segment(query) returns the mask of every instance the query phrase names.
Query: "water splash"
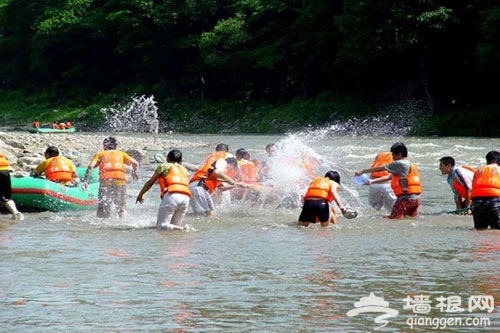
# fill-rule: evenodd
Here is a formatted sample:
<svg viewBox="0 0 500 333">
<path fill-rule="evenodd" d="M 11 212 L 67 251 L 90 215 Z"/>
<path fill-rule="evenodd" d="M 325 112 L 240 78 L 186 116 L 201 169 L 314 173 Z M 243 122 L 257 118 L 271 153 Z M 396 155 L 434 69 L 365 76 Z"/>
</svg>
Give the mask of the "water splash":
<svg viewBox="0 0 500 333">
<path fill-rule="evenodd" d="M 350 179 L 354 171 L 343 166 L 343 162 L 339 160 L 335 161 L 331 157 L 319 154 L 311 146 L 318 146 L 318 142 L 322 137 L 309 132 L 306 136 L 304 133 L 291 134 L 275 143 L 277 150 L 266 160 L 265 167 L 268 169 L 266 173 L 265 184 L 276 190 L 272 194 L 272 198 L 266 193 L 262 195 L 261 201 L 262 205 L 267 205 L 271 204 L 278 208 L 290 208 L 302 206 L 302 199 L 311 181 L 318 176 L 322 176 L 329 170 L 333 169 L 339 172 L 343 179 Z M 354 208 L 360 207 L 361 203 L 358 192 L 341 181 L 341 196 L 346 204 Z"/>
<path fill-rule="evenodd" d="M 317 136 L 323 138 L 335 136 L 362 137 L 361 136 L 381 137 L 394 136 L 404 136 L 409 134 L 412 130 L 412 126 L 406 122 L 394 121 L 391 116 L 381 116 L 379 117 L 357 118 L 356 117 L 343 121 L 335 122 L 323 127 L 315 128 L 311 127 L 304 131 L 299 132 L 294 135 L 301 135 L 305 137 Z"/>
<path fill-rule="evenodd" d="M 124 105 L 117 103 L 110 107 L 100 109 L 105 118 L 105 122 L 101 129 L 103 131 L 126 132 L 148 132 L 152 133 L 155 142 L 159 130 L 158 109 L 153 95 L 147 97 L 143 95 L 139 97 L 135 96 L 131 96 L 131 101 Z"/>
<path fill-rule="evenodd" d="M 310 127 L 294 134 L 305 137 L 318 136 L 323 138 L 335 136 L 362 137 L 400 137 L 408 135 L 415 131 L 418 131 L 425 122 L 423 120 L 432 116 L 432 112 L 425 105 L 425 101 L 417 99 L 413 99 L 407 98 L 396 103 L 384 105 L 376 114 L 383 114 L 383 116 L 374 116 L 362 118 L 354 117 L 348 120 L 332 122 L 325 126 L 319 127 Z"/>
</svg>

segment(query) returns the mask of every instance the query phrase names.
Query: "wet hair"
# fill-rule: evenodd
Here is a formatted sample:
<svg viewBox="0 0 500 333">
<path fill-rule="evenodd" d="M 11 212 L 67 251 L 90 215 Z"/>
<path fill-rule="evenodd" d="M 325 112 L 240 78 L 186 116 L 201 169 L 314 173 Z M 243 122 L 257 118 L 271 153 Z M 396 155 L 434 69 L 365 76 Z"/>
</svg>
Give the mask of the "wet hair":
<svg viewBox="0 0 500 333">
<path fill-rule="evenodd" d="M 265 146 L 265 151 L 268 152 L 272 149 L 271 148 L 275 147 L 277 146 L 273 143 L 270 143 Z"/>
<path fill-rule="evenodd" d="M 500 152 L 495 150 L 493 150 L 489 152 L 485 155 L 486 161 L 487 164 L 491 164 L 495 163 L 500 164 Z"/>
<path fill-rule="evenodd" d="M 327 177 L 332 180 L 340 184 L 340 175 L 337 171 L 333 170 L 329 170 L 325 175 L 325 177 Z"/>
<path fill-rule="evenodd" d="M 180 163 L 182 162 L 182 152 L 176 149 L 173 149 L 172 151 L 171 149 L 167 155 L 167 159 L 171 162 L 175 162 Z"/>
<path fill-rule="evenodd" d="M 104 139 L 103 144 L 105 150 L 113 150 L 117 148 L 117 142 L 115 138 L 110 136 L 110 137 Z"/>
<path fill-rule="evenodd" d="M 445 156 L 438 160 L 442 163 L 442 164 L 447 165 L 455 166 L 455 161 L 453 157 L 449 156 Z"/>
<path fill-rule="evenodd" d="M 215 151 L 223 151 L 227 152 L 229 151 L 229 147 L 228 144 L 223 143 L 219 143 L 219 145 L 218 143 L 215 149 Z"/>
<path fill-rule="evenodd" d="M 401 155 L 406 158 L 408 155 L 408 150 L 405 144 L 401 142 L 397 142 L 393 144 L 390 149 L 391 153 L 397 154 L 399 153 L 403 154 Z"/>
<path fill-rule="evenodd" d="M 47 154 L 51 157 L 59 156 L 59 151 L 57 147 L 53 146 L 49 146 L 45 151 L 45 154 Z"/>
<path fill-rule="evenodd" d="M 225 159 L 228 165 L 230 165 L 234 168 L 238 168 L 238 162 L 236 158 L 234 157 L 229 157 Z"/>
<path fill-rule="evenodd" d="M 236 151 L 236 157 L 245 158 L 246 158 L 247 153 L 249 155 L 248 151 L 244 148 L 241 148 Z"/>
</svg>

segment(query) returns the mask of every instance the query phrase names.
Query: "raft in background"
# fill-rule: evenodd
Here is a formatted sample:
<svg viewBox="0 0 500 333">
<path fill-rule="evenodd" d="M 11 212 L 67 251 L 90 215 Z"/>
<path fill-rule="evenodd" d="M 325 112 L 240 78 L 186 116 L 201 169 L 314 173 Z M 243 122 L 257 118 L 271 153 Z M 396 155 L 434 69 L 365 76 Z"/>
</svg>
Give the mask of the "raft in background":
<svg viewBox="0 0 500 333">
<path fill-rule="evenodd" d="M 56 129 L 45 127 L 43 128 L 29 127 L 28 130 L 31 133 L 42 133 L 40 134 L 47 133 L 73 133 L 75 132 L 75 128 L 74 127 L 62 129 Z"/>
<path fill-rule="evenodd" d="M 11 178 L 12 188 L 12 197 L 21 211 L 50 211 L 54 212 L 67 211 L 73 211 L 95 209 L 97 205 L 98 192 L 99 186 L 97 169 L 93 169 L 91 176 L 89 178 L 87 191 L 83 191 L 81 183 L 76 187 L 63 186 L 57 183 L 48 180 L 44 178 L 25 177 L 21 178 Z M 86 172 L 86 167 L 77 167 L 76 171 L 81 180 Z"/>
</svg>

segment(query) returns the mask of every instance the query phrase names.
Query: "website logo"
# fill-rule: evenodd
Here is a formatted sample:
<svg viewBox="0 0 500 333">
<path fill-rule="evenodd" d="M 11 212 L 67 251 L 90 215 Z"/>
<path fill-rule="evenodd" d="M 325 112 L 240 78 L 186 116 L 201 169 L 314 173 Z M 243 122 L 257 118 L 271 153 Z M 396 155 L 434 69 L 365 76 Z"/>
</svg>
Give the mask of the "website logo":
<svg viewBox="0 0 500 333">
<path fill-rule="evenodd" d="M 384 299 L 376 296 L 371 291 L 369 297 L 362 297 L 359 302 L 354 303 L 355 309 L 349 311 L 345 314 L 350 317 L 363 313 L 383 312 L 384 314 L 379 316 L 374 319 L 374 322 L 378 324 L 383 324 L 377 328 L 385 327 L 388 322 L 387 318 L 396 317 L 400 311 L 390 308 L 389 307 L 389 302 L 384 301 Z"/>
</svg>

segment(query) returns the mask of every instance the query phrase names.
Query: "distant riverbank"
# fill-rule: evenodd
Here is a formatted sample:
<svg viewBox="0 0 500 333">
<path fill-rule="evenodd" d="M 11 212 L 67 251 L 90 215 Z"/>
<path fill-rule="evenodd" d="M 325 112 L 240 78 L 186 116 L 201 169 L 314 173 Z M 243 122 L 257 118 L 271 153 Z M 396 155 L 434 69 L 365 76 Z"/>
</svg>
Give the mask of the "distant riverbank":
<svg viewBox="0 0 500 333">
<path fill-rule="evenodd" d="M 63 155 L 73 160 L 76 165 L 85 165 L 89 162 L 92 155 L 102 149 L 102 140 L 110 135 L 106 133 L 41 134 L 33 134 L 26 132 L 16 132 L 0 131 L 0 151 L 4 154 L 15 171 L 14 176 L 24 176 L 44 158 L 43 153 L 48 146 L 57 146 Z M 150 150 L 162 151 L 166 151 L 173 148 L 178 148 L 209 147 L 207 143 L 200 141 L 194 141 L 180 140 L 171 138 L 167 139 L 156 140 L 152 137 L 143 137 L 131 136 L 130 133 L 111 134 L 118 140 L 118 149 L 125 151 L 129 151 L 146 152 Z"/>
</svg>

